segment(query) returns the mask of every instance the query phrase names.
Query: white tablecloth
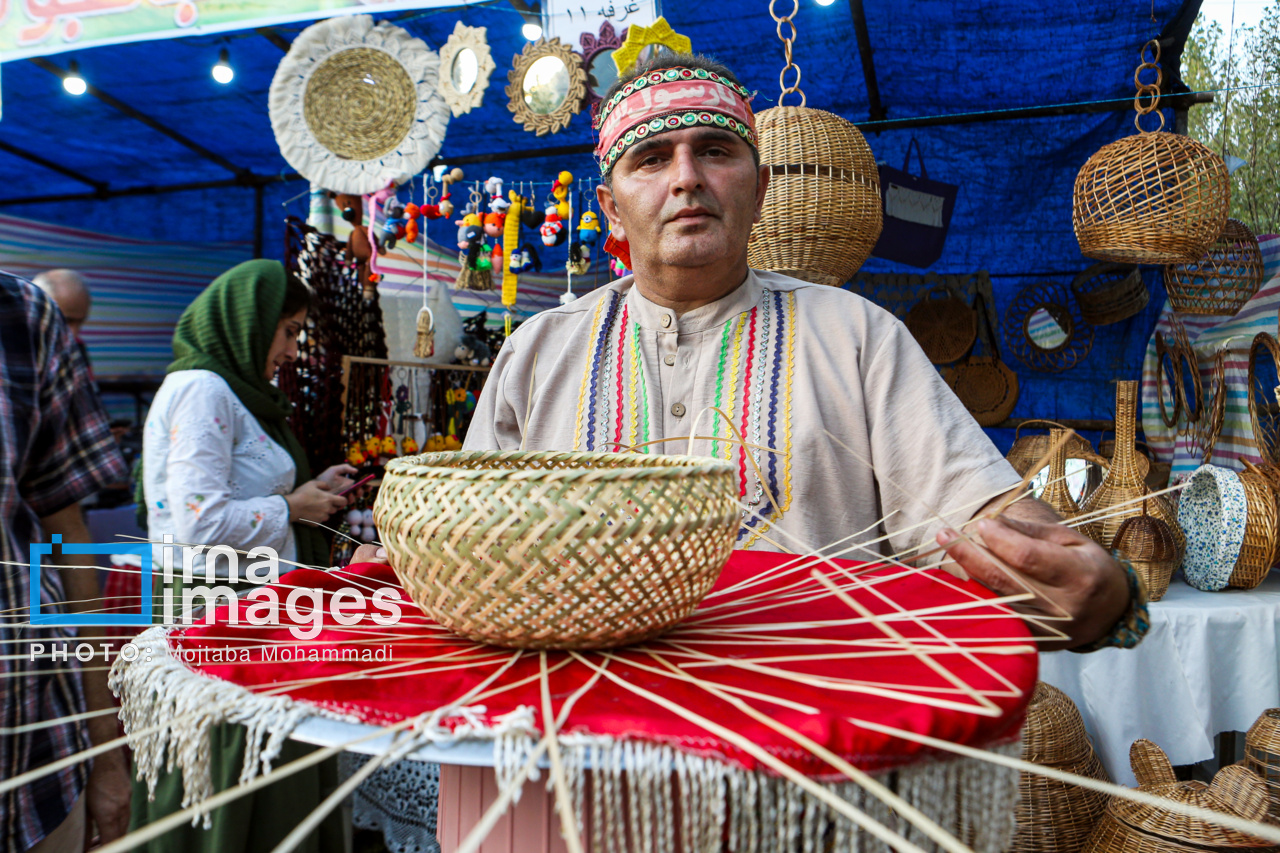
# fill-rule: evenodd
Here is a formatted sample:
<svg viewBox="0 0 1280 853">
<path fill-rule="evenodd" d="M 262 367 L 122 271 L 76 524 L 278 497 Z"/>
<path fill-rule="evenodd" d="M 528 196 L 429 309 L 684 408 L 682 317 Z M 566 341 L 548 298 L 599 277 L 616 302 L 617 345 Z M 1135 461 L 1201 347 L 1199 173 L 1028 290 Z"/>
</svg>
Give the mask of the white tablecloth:
<svg viewBox="0 0 1280 853">
<path fill-rule="evenodd" d="M 1095 748 L 1112 779 L 1124 785 L 1136 785 L 1127 757 L 1131 743 L 1144 737 L 1162 747 L 1174 765 L 1194 764 L 1214 757 L 1214 735 L 1226 731 L 1246 731 L 1265 709 L 1280 706 L 1280 571 L 1275 571 L 1257 589 L 1202 593 L 1175 577 L 1164 599 L 1151 605 L 1152 630 L 1134 650 L 1107 649 L 1090 654 L 1055 652 L 1041 656 L 1041 679 L 1065 691 L 1079 708 Z"/>
</svg>

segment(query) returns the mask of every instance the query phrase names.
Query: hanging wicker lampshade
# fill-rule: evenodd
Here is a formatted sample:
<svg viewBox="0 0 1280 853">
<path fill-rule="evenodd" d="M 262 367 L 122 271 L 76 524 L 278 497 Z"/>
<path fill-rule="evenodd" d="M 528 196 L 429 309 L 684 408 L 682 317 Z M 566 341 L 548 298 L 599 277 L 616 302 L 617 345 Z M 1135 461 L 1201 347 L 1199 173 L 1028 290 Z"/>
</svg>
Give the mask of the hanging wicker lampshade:
<svg viewBox="0 0 1280 853">
<path fill-rule="evenodd" d="M 1146 69 L 1156 72 L 1155 84 L 1139 84 L 1135 104 L 1139 133 L 1104 146 L 1087 161 L 1077 175 L 1074 190 L 1073 225 L 1082 253 L 1094 259 L 1123 263 L 1175 264 L 1196 262 L 1224 230 L 1230 199 L 1229 176 L 1222 158 L 1197 141 L 1183 135 L 1163 132 L 1164 120 L 1158 109 L 1160 77 L 1158 41 L 1151 41 L 1143 51 L 1143 61 L 1134 77 Z M 1153 112 L 1159 117 L 1160 127 L 1153 131 L 1142 130 L 1138 119 Z M 1146 48 L 1151 48 L 1155 58 L 1146 60 Z"/>
<path fill-rule="evenodd" d="M 1235 219 L 1228 219 L 1222 233 L 1203 256 L 1193 262 L 1165 266 L 1164 279 L 1170 305 L 1178 312 L 1193 314 L 1232 316 L 1257 292 L 1263 277 L 1263 259 L 1256 237 L 1247 226 Z"/>
<path fill-rule="evenodd" d="M 748 248 L 748 262 L 752 268 L 772 270 L 817 283 L 839 286 L 850 280 L 874 248 L 883 226 L 878 170 L 871 149 L 854 124 L 832 113 L 806 107 L 780 106 L 764 110 L 756 115 L 761 163 L 771 168 L 771 178 L 761 218 L 752 231 Z"/>
</svg>

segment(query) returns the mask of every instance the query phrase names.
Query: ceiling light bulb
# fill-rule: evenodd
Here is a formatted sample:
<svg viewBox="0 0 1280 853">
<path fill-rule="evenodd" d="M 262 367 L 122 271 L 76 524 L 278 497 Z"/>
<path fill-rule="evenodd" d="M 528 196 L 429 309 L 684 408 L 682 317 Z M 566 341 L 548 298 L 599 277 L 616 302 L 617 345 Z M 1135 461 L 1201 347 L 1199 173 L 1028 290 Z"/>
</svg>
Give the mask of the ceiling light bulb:
<svg viewBox="0 0 1280 853">
<path fill-rule="evenodd" d="M 229 53 L 225 48 L 220 51 L 218 61 L 212 68 L 212 77 L 219 83 L 224 85 L 230 83 L 234 77 L 234 71 L 229 63 Z"/>
<path fill-rule="evenodd" d="M 65 90 L 69 93 L 76 96 L 83 95 L 87 90 L 87 84 L 80 75 L 78 63 L 73 59 L 70 63 L 68 71 L 63 78 L 63 85 Z"/>
<path fill-rule="evenodd" d="M 817 4 L 823 6 L 829 6 L 833 4 L 834 0 L 816 0 Z"/>
<path fill-rule="evenodd" d="M 522 30 L 523 36 L 529 41 L 535 41 L 542 37 L 542 28 L 538 23 L 528 22 L 523 25 Z"/>
</svg>

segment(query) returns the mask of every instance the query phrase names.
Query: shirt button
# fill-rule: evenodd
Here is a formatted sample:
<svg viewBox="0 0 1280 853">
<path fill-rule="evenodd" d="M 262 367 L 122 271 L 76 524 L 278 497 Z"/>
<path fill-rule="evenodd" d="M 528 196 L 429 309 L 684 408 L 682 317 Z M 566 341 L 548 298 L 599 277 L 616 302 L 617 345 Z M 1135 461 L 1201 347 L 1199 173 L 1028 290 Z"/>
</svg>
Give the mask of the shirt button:
<svg viewBox="0 0 1280 853">
<path fill-rule="evenodd" d="M 676 360 L 675 356 L 669 354 L 664 357 L 664 363 L 668 366 L 673 366 Z"/>
<path fill-rule="evenodd" d="M 685 406 L 679 403 L 674 403 L 671 408 L 671 413 L 676 417 L 683 417 L 686 411 Z"/>
<path fill-rule="evenodd" d="M 663 314 L 661 317 L 661 323 L 664 328 L 669 328 L 672 324 L 672 316 L 669 314 Z"/>
</svg>

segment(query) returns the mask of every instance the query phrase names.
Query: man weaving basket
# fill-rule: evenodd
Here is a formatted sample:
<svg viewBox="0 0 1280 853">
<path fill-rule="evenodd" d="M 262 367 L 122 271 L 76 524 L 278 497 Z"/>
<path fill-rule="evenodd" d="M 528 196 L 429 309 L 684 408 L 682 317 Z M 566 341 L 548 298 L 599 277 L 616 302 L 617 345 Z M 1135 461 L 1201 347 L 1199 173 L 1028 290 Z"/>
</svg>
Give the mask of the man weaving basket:
<svg viewBox="0 0 1280 853">
<path fill-rule="evenodd" d="M 617 80 L 598 110 L 599 205 L 613 228 L 609 247 L 635 274 L 527 321 L 501 348 L 465 441 L 465 449 L 681 451 L 696 428 L 693 453 L 727 459 L 737 464 L 744 511 L 739 548 L 825 549 L 825 555 L 875 560 L 880 551 L 857 547 L 886 533 L 888 553 L 921 558 L 938 543 L 968 573 L 1003 595 L 1026 589 L 956 530 L 986 510 L 996 510 L 1021 480 L 943 381 L 902 324 L 891 314 L 853 293 L 747 267 L 747 240 L 762 208 L 771 171 L 760 165 L 749 95 L 729 70 L 702 57 L 666 55 Z M 1046 504 L 1025 498 L 965 529 L 1041 594 L 1025 607 L 1029 615 L 1071 617 L 1057 624 L 1070 638 L 1044 644 L 1046 648 L 1134 645 L 1145 630 L 1145 595 L 1133 572 L 1060 520 Z"/>
</svg>

